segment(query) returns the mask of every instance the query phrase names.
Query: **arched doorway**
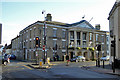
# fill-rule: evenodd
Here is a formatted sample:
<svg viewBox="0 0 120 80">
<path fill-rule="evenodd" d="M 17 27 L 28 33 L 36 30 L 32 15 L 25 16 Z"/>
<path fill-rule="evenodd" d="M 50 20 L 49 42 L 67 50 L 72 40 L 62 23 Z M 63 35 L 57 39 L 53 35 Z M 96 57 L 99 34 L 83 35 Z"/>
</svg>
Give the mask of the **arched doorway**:
<svg viewBox="0 0 120 80">
<path fill-rule="evenodd" d="M 84 52 L 83 56 L 84 56 L 87 61 L 88 59 L 88 53 L 86 52 Z"/>
<path fill-rule="evenodd" d="M 80 50 L 77 54 L 77 56 L 82 56 L 82 52 Z"/>
<path fill-rule="evenodd" d="M 91 60 L 94 60 L 94 51 L 92 51 L 91 54 Z"/>
<path fill-rule="evenodd" d="M 73 57 L 74 53 L 72 52 L 70 52 L 69 56 L 71 60 Z"/>
</svg>

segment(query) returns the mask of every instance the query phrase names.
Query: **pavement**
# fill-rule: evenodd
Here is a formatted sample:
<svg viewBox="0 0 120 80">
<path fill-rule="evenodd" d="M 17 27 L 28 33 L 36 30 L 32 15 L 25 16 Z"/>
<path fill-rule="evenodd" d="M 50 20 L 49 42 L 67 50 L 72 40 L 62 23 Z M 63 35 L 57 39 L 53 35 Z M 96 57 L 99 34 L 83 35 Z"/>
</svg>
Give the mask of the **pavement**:
<svg viewBox="0 0 120 80">
<path fill-rule="evenodd" d="M 31 67 L 35 69 L 46 69 L 51 67 L 47 64 L 45 64 L 41 66 L 38 64 L 28 64 L 27 66 Z"/>
<path fill-rule="evenodd" d="M 86 69 L 88 70 L 97 72 L 107 74 L 117 75 L 120 76 L 120 69 L 115 69 L 115 72 L 113 72 L 113 70 L 111 66 L 112 65 L 105 65 L 105 68 L 101 67 L 103 66 L 99 67 L 93 66 L 88 66 Z"/>
</svg>

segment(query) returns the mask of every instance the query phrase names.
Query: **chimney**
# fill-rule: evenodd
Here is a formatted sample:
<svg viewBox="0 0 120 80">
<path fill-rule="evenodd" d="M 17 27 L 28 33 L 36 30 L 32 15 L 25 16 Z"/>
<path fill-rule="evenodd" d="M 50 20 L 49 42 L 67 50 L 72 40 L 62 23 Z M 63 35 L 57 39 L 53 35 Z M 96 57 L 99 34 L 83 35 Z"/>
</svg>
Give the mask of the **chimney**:
<svg viewBox="0 0 120 80">
<path fill-rule="evenodd" d="M 48 13 L 46 17 L 46 21 L 52 21 L 52 17 L 50 13 Z"/>
<path fill-rule="evenodd" d="M 100 30 L 100 24 L 96 24 L 95 27 L 95 29 Z"/>
</svg>

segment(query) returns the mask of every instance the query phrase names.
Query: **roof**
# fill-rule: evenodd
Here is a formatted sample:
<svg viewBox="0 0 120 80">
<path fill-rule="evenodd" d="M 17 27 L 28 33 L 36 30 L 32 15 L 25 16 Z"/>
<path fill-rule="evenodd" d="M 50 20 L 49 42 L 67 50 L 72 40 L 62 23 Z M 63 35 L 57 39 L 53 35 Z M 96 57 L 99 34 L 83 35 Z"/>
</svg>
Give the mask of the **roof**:
<svg viewBox="0 0 120 80">
<path fill-rule="evenodd" d="M 77 27 L 88 28 L 95 29 L 89 22 L 85 20 L 81 20 L 80 22 L 72 23 L 73 24 L 68 24 L 69 27 Z"/>
<path fill-rule="evenodd" d="M 111 16 L 118 6 L 120 6 L 120 2 L 115 2 L 115 3 L 112 8 L 109 14 L 108 20 L 109 20 Z"/>
<path fill-rule="evenodd" d="M 68 23 L 64 23 L 55 21 L 46 21 L 47 24 L 51 24 L 55 25 L 64 26 L 68 25 Z M 44 21 L 43 21 L 39 21 L 37 22 L 44 23 Z"/>
<path fill-rule="evenodd" d="M 12 44 L 10 44 L 5 48 L 7 49 L 11 49 L 12 48 Z"/>
<path fill-rule="evenodd" d="M 95 29 L 89 22 L 85 20 L 81 20 L 81 21 L 74 23 L 71 24 L 65 23 L 54 21 L 46 21 L 46 24 L 59 25 L 57 26 L 66 27 L 79 27 L 84 28 Z M 34 23 L 25 28 L 21 31 L 20 31 L 21 33 L 24 29 L 25 30 L 31 26 L 38 23 L 44 23 L 44 21 L 38 21 Z"/>
<path fill-rule="evenodd" d="M 17 35 L 18 36 L 14 38 L 10 41 L 12 41 L 18 38 L 19 36 Z"/>
</svg>

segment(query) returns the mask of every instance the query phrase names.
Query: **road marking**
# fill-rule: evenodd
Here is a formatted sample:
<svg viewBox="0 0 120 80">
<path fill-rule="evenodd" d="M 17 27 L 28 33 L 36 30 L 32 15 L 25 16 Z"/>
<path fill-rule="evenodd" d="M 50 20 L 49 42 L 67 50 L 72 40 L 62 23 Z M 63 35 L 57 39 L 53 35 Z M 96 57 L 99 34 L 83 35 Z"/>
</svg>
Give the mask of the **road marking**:
<svg viewBox="0 0 120 80">
<path fill-rule="evenodd" d="M 20 70 L 25 68 L 17 68 L 19 69 L 15 68 L 17 69 L 13 68 L 15 69 L 6 69 L 9 70 Z"/>
<path fill-rule="evenodd" d="M 33 69 L 25 65 L 22 65 L 25 67 L 31 70 Z"/>
</svg>

